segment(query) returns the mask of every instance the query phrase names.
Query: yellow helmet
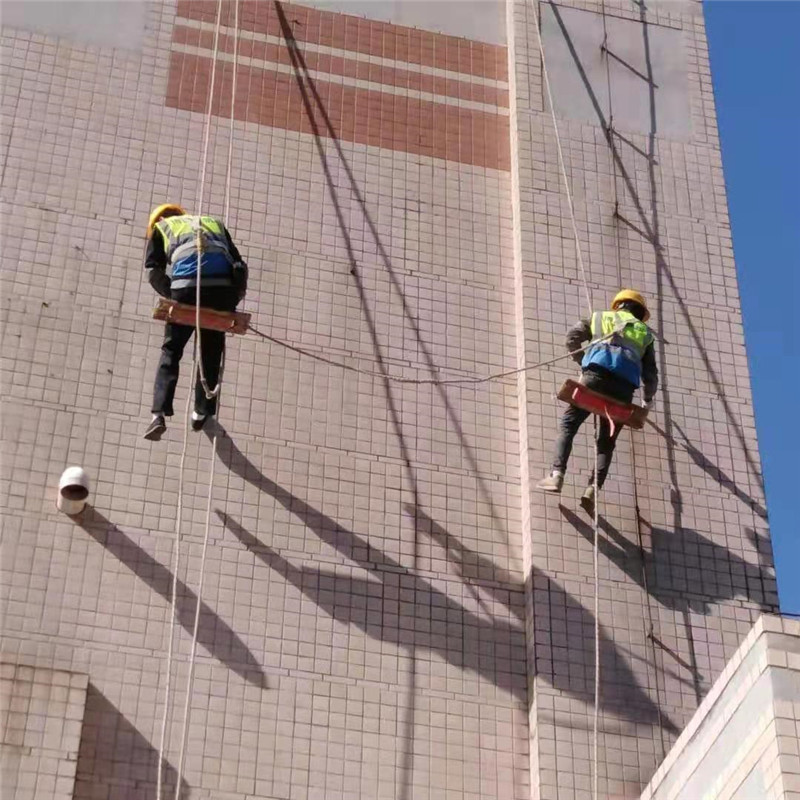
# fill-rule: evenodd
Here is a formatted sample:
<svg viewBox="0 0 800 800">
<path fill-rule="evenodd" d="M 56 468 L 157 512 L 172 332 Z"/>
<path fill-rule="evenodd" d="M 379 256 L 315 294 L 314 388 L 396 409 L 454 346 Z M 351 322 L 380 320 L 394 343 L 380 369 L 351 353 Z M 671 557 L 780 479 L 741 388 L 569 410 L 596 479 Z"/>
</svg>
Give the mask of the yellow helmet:
<svg viewBox="0 0 800 800">
<path fill-rule="evenodd" d="M 165 203 L 157 207 L 151 212 L 147 228 L 147 238 L 151 236 L 154 227 L 157 222 L 165 216 L 185 215 L 186 211 L 179 205 L 171 203 Z"/>
<path fill-rule="evenodd" d="M 644 316 L 642 321 L 646 321 L 650 318 L 650 314 L 644 296 L 640 293 L 634 290 L 628 289 L 622 289 L 614 298 L 612 304 L 612 310 L 617 310 L 622 303 L 627 300 L 635 302 L 644 309 Z"/>
</svg>

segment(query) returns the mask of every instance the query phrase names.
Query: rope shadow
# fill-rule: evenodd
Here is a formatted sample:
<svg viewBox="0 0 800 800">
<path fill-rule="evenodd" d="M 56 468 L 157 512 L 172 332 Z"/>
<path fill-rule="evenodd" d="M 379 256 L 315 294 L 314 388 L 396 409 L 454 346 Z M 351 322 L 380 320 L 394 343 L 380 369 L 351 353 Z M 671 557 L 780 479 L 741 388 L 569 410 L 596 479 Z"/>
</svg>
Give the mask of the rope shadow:
<svg viewBox="0 0 800 800">
<path fill-rule="evenodd" d="M 670 437 L 668 433 L 648 417 L 647 423 L 660 435 L 674 446 L 677 445 L 683 448 L 689 455 L 695 464 L 721 486 L 725 488 L 754 511 L 762 520 L 768 520 L 767 509 L 760 503 L 744 491 L 719 467 L 710 460 L 697 448 L 691 442 L 678 423 L 672 420 L 672 425 L 680 435 L 682 441 L 678 441 L 675 437 Z"/>
<path fill-rule="evenodd" d="M 359 268 L 348 227 L 338 196 L 337 183 L 333 176 L 322 139 L 324 134 L 332 141 L 353 195 L 374 241 L 377 252 L 402 306 L 404 316 L 411 327 L 419 349 L 431 374 L 436 375 L 435 363 L 425 342 L 368 208 L 364 197 L 342 147 L 325 105 L 313 79 L 280 0 L 272 0 L 274 5 L 304 109 L 311 128 L 316 148 L 349 262 L 364 319 L 368 327 L 376 362 L 383 373 L 384 391 L 393 428 L 401 450 L 401 455 L 415 506 L 420 506 L 419 490 L 397 404 L 393 394 L 375 323 Z M 400 799 L 410 800 L 412 792 L 414 754 L 413 745 L 416 687 L 416 669 L 413 660 L 409 681 L 404 740 L 405 748 L 402 754 Z M 462 450 L 477 478 L 479 489 L 487 505 L 496 530 L 502 531 L 508 538 L 489 492 L 481 476 L 477 459 L 466 439 L 461 423 L 443 386 L 435 386 L 436 390 L 459 440 Z M 414 566 L 417 559 L 417 541 L 415 533 L 412 554 Z M 315 106 L 321 118 L 318 122 Z"/>
<path fill-rule="evenodd" d="M 225 527 L 252 553 L 336 621 L 356 627 L 372 639 L 417 650 L 434 653 L 451 665 L 470 671 L 486 679 L 521 702 L 528 701 L 524 665 L 525 632 L 521 627 L 484 619 L 474 614 L 418 576 L 373 547 L 364 539 L 338 525 L 323 514 L 294 498 L 293 513 L 305 521 L 313 531 L 345 557 L 369 572 L 373 580 L 345 576 L 336 571 L 312 567 L 296 567 L 222 511 L 215 511 Z M 347 603 L 351 598 L 367 598 L 365 602 Z M 497 669 L 498 662 L 508 664 L 508 670 Z M 515 660 L 522 666 L 516 672 L 511 668 Z"/>
<path fill-rule="evenodd" d="M 377 334 L 369 309 L 366 292 L 361 278 L 350 235 L 338 197 L 337 183 L 331 172 L 327 154 L 320 139 L 324 136 L 332 142 L 352 193 L 376 247 L 377 253 L 401 304 L 404 316 L 411 329 L 428 371 L 433 377 L 437 377 L 437 367 L 393 266 L 392 262 L 369 210 L 368 205 L 344 151 L 324 102 L 317 88 L 280 0 L 273 0 L 303 105 L 313 133 L 318 154 L 350 262 L 350 273 L 354 277 L 363 311 L 366 315 L 377 359 L 383 366 Z M 470 467 L 475 473 L 481 493 L 497 530 L 507 534 L 484 480 L 474 450 L 467 440 L 460 420 L 444 387 L 434 385 L 450 422 L 458 437 L 460 445 Z"/>
<path fill-rule="evenodd" d="M 696 613 L 707 614 L 711 603 L 741 599 L 758 604 L 763 611 L 770 609 L 763 601 L 765 589 L 761 567 L 750 564 L 696 531 L 686 528 L 675 531 L 654 527 L 642 518 L 643 524 L 649 529 L 650 549 L 644 552 L 601 515 L 598 520 L 604 536 L 598 537 L 599 551 L 632 580 L 663 606 L 673 610 L 689 610 Z M 572 511 L 562 505 L 560 511 L 565 520 L 589 543 L 593 543 L 593 528 Z M 692 581 L 692 585 L 685 585 L 674 578 L 685 573 Z M 715 570 L 714 566 L 724 565 L 728 568 L 724 571 Z M 758 535 L 753 531 L 749 531 L 751 540 Z"/>
<path fill-rule="evenodd" d="M 101 797 L 105 800 L 127 800 L 133 796 L 141 800 L 155 800 L 157 792 L 157 776 L 159 764 L 159 752 L 122 713 L 90 681 L 88 685 L 79 748 L 77 755 L 74 796 L 75 800 L 94 800 Z M 165 797 L 175 797 L 177 771 L 165 760 L 163 787 Z M 186 796 L 190 785 L 182 778 L 178 797 Z"/>
<path fill-rule="evenodd" d="M 542 571 L 532 565 L 532 581 L 534 593 L 534 616 L 546 611 L 559 617 L 540 629 L 534 624 L 536 643 L 534 652 L 536 675 L 543 675 L 553 688 L 578 698 L 590 705 L 594 702 L 594 638 L 584 634 L 594 630 L 594 616 L 575 598 Z M 657 707 L 646 692 L 640 688 L 623 654 L 600 626 L 600 664 L 604 678 L 600 704 L 605 711 L 636 723 L 657 724 L 659 717 Z M 406 506 L 406 511 L 417 519 L 420 532 L 428 536 L 442 548 L 460 575 L 470 575 L 477 585 L 505 604 L 508 592 L 499 592 L 494 584 L 503 574 L 490 559 L 473 551 L 419 509 Z M 523 584 L 506 574 L 505 579 L 519 591 L 523 590 Z M 670 732 L 676 732 L 675 726 L 661 714 L 663 727 Z M 537 609 L 537 596 L 546 600 L 542 610 Z"/>
<path fill-rule="evenodd" d="M 604 131 L 608 146 L 639 217 L 642 230 L 618 215 L 618 219 L 634 230 L 653 247 L 656 261 L 657 277 L 666 277 L 694 343 L 725 412 L 726 416 L 743 451 L 749 468 L 759 485 L 763 487 L 763 478 L 747 443 L 742 427 L 736 419 L 718 375 L 714 369 L 700 335 L 692 320 L 689 309 L 681 294 L 664 254 L 660 238 L 657 203 L 657 184 L 655 176 L 655 139 L 657 128 L 655 106 L 655 88 L 649 84 L 651 128 L 646 158 L 651 189 L 651 220 L 644 207 L 639 192 L 624 162 L 613 136 L 613 131 L 607 120 L 558 7 L 552 0 L 547 1 L 557 22 L 599 122 Z M 640 6 L 640 18 L 642 22 L 647 73 L 651 82 L 653 77 L 653 71 L 647 27 L 646 10 L 643 2 Z M 666 363 L 662 351 L 661 356 L 662 381 L 666 379 L 665 369 Z M 663 292 L 658 288 L 659 313 L 663 304 Z M 662 392 L 666 397 L 667 393 L 665 385 Z"/>
<path fill-rule="evenodd" d="M 473 671 L 527 704 L 526 673 L 496 670 L 497 661 L 509 660 L 509 654 L 519 647 L 523 653 L 527 643 L 523 627 L 479 617 L 357 535 L 261 473 L 216 422 L 219 433 L 218 456 L 231 472 L 269 495 L 341 555 L 369 572 L 379 582 L 339 575 L 334 571 L 294 566 L 223 511 L 216 512 L 226 528 L 250 551 L 336 620 L 359 627 L 373 639 L 435 652 L 453 666 Z M 633 722 L 655 724 L 658 718 L 657 707 L 638 687 L 631 698 L 630 687 L 636 685 L 633 675 L 611 640 L 601 632 L 601 663 L 620 680 L 610 684 L 601 705 L 607 710 Z M 463 575 L 476 563 L 481 574 L 499 574 L 489 559 L 466 548 L 422 511 L 406 506 L 406 511 L 421 521 L 420 532 L 432 531 L 433 537 L 443 543 Z M 557 687 L 589 703 L 593 697 L 591 659 L 586 661 L 586 674 L 581 680 L 561 671 L 557 658 L 549 666 L 543 657 L 537 667 Z M 579 629 L 593 629 L 593 618 L 581 604 L 538 570 L 533 570 L 538 584 L 546 586 L 554 604 L 564 609 Z M 366 595 L 372 616 L 363 609 L 353 618 L 348 607 L 333 599 Z M 403 585 L 414 600 L 398 605 L 383 588 Z M 432 614 L 443 623 L 435 635 L 427 620 Z M 452 619 L 463 632 L 455 637 L 445 622 Z M 409 631 L 410 639 L 402 634 Z"/>
<path fill-rule="evenodd" d="M 172 572 L 154 558 L 132 539 L 93 507 L 87 506 L 86 510 L 74 520 L 84 531 L 114 556 L 167 602 L 171 603 Z M 215 658 L 250 684 L 260 689 L 268 689 L 266 676 L 261 666 L 246 645 L 226 622 L 214 610 L 201 600 L 197 641 Z M 197 594 L 182 581 L 177 581 L 177 594 L 176 617 L 181 627 L 191 636 L 193 632 Z"/>
</svg>

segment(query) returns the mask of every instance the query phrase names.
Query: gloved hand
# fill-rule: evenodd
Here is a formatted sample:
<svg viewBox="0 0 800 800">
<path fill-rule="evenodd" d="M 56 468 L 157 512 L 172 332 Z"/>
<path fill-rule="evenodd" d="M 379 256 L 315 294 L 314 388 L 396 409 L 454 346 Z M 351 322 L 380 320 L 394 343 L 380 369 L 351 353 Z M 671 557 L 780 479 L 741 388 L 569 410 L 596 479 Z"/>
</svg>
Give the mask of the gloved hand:
<svg viewBox="0 0 800 800">
<path fill-rule="evenodd" d="M 643 404 L 643 408 L 648 412 L 652 410 L 655 402 L 653 398 L 649 398 L 651 399 L 645 399 Z"/>
</svg>

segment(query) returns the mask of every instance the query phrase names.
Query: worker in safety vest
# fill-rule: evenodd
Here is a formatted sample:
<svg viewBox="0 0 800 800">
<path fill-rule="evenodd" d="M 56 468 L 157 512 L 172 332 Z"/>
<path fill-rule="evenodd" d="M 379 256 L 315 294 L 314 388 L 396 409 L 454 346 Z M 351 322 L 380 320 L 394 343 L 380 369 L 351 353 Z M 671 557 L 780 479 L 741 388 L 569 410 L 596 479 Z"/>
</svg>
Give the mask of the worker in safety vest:
<svg viewBox="0 0 800 800">
<path fill-rule="evenodd" d="M 198 228 L 202 239 L 202 269 L 200 275 L 200 306 L 222 311 L 233 311 L 245 294 L 247 286 L 247 268 L 223 223 L 212 216 L 190 216 L 178 205 L 169 203 L 158 206 L 151 213 L 147 229 L 148 243 L 145 258 L 145 266 L 150 284 L 160 296 L 195 306 L 198 277 Z M 179 373 L 179 363 L 185 347 L 195 330 L 194 326 L 167 322 L 155 381 L 152 411 L 153 418 L 144 435 L 147 440 L 158 441 L 166 430 L 165 417 L 173 415 L 173 401 Z M 217 385 L 225 343 L 225 333 L 203 328 L 201 335 L 201 359 L 207 382 L 212 389 Z M 208 399 L 201 384 L 198 369 L 192 425 L 198 431 L 216 410 L 216 397 Z"/>
<path fill-rule="evenodd" d="M 639 292 L 625 288 L 614 297 L 611 311 L 594 312 L 590 320 L 582 320 L 567 332 L 566 345 L 569 352 L 579 350 L 584 342 L 596 340 L 613 333 L 611 337 L 588 347 L 572 358 L 582 366 L 581 383 L 590 389 L 624 403 L 631 403 L 636 389 L 643 383 L 645 408 L 651 406 L 658 384 L 658 374 L 654 349 L 654 337 L 646 323 L 650 316 L 645 299 Z M 575 434 L 591 412 L 571 405 L 562 416 L 551 474 L 538 483 L 538 488 L 550 492 L 560 493 Z M 608 419 L 600 418 L 597 437 L 598 459 L 597 486 L 602 487 L 606 479 L 621 425 L 615 425 L 613 434 Z M 589 484 L 581 500 L 581 506 L 593 516 L 595 500 L 593 469 Z"/>
</svg>

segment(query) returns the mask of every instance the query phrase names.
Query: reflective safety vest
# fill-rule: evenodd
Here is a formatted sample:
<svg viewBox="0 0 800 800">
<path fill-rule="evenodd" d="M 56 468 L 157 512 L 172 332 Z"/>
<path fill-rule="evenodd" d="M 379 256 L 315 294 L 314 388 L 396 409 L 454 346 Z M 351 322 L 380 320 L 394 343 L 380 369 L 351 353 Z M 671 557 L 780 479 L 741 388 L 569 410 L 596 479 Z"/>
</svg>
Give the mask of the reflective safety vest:
<svg viewBox="0 0 800 800">
<path fill-rule="evenodd" d="M 638 387 L 641 379 L 641 363 L 646 349 L 653 343 L 654 337 L 647 325 L 639 320 L 629 310 L 594 312 L 591 319 L 591 330 L 592 340 L 614 333 L 611 337 L 597 344 L 590 346 L 585 352 L 581 365 L 584 370 L 590 366 L 598 366 Z"/>
<path fill-rule="evenodd" d="M 202 237 L 201 274 L 201 286 L 231 285 L 233 259 L 230 253 L 223 224 L 218 220 L 209 216 L 200 217 L 186 215 L 163 218 L 155 226 L 163 237 L 167 263 L 167 273 L 171 279 L 171 288 L 177 289 L 195 286 L 197 281 L 198 239 L 198 226 Z"/>
</svg>

